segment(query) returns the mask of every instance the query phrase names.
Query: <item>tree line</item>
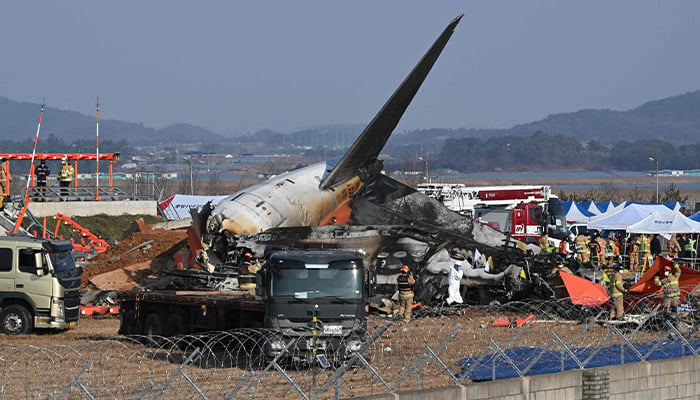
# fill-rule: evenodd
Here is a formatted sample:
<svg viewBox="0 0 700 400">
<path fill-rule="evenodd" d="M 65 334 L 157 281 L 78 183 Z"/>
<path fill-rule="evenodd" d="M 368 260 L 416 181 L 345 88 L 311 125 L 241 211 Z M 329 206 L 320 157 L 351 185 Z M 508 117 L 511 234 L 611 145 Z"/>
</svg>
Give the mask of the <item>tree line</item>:
<svg viewBox="0 0 700 400">
<path fill-rule="evenodd" d="M 653 170 L 657 167 L 648 158 L 653 157 L 659 164 L 659 169 L 700 169 L 700 143 L 675 146 L 671 143 L 660 139 L 641 139 L 633 142 L 621 141 L 611 145 L 604 145 L 597 141 L 582 142 L 572 137 L 550 134 L 538 131 L 528 136 L 503 136 L 484 139 L 473 137 L 452 138 L 446 140 L 437 157 L 430 157 L 430 167 L 463 171 L 538 171 L 550 169 L 555 170 L 594 170 L 647 171 Z"/>
</svg>

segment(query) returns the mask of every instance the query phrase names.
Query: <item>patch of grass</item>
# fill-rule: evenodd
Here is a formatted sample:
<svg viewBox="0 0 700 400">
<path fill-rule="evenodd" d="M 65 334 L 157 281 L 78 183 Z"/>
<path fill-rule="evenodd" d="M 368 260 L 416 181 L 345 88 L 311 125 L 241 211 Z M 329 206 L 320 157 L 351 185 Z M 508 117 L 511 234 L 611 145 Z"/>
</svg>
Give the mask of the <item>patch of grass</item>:
<svg viewBox="0 0 700 400">
<path fill-rule="evenodd" d="M 117 242 L 122 240 L 138 218 L 143 218 L 145 223 L 150 224 L 164 221 L 163 219 L 148 215 L 131 215 L 111 216 L 103 214 L 86 217 L 72 217 L 73 221 L 83 227 L 88 229 L 95 235 L 111 243 Z M 80 239 L 80 233 L 65 223 L 61 223 L 57 234 L 65 239 L 73 239 L 77 241 Z M 46 217 L 46 224 L 47 230 L 51 235 L 55 232 L 57 219 L 55 217 Z M 41 228 L 37 229 L 33 226 L 32 231 L 37 230 L 37 235 L 41 237 Z M 25 220 L 23 226 L 28 226 L 29 222 Z"/>
</svg>

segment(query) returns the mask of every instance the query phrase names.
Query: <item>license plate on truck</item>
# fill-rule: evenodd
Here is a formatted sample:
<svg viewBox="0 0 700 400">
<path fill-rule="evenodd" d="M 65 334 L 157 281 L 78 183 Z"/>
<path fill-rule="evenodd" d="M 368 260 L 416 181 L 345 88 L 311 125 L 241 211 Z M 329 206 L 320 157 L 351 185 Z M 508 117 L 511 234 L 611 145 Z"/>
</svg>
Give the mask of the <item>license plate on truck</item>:
<svg viewBox="0 0 700 400">
<path fill-rule="evenodd" d="M 341 325 L 324 325 L 323 328 L 323 334 L 330 335 L 342 335 L 342 329 Z"/>
</svg>

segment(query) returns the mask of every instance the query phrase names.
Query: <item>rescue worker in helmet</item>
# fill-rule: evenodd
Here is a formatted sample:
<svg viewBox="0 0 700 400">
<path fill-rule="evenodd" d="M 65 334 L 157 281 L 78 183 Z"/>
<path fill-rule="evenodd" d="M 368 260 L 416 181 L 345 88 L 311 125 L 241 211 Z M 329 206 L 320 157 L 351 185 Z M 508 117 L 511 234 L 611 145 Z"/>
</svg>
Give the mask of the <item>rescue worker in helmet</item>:
<svg viewBox="0 0 700 400">
<path fill-rule="evenodd" d="M 669 265 L 665 265 L 663 272 L 663 278 L 660 279 L 658 275 L 656 275 L 654 281 L 656 286 L 659 286 L 663 288 L 663 297 L 662 304 L 664 312 L 671 312 L 676 313 L 680 304 L 680 298 L 681 294 L 679 285 L 679 281 L 681 274 L 680 264 L 674 263 L 674 273 Z"/>
<path fill-rule="evenodd" d="M 613 265 L 614 272 L 612 284 L 610 292 L 613 302 L 613 307 L 611 310 L 610 319 L 621 319 L 624 314 L 624 307 L 623 296 L 629 291 L 624 288 L 623 281 L 622 272 L 624 268 L 619 262 Z"/>
<path fill-rule="evenodd" d="M 68 188 L 73 180 L 74 170 L 73 166 L 69 164 L 68 159 L 65 155 L 62 159 L 62 162 L 58 178 L 62 196 L 69 196 L 69 190 Z"/>
<path fill-rule="evenodd" d="M 581 233 L 575 238 L 576 248 L 577 253 L 579 256 L 579 261 L 584 264 L 590 262 L 590 251 L 588 248 L 588 243 L 591 239 L 585 234 Z"/>
<path fill-rule="evenodd" d="M 556 264 L 554 268 L 551 272 L 552 275 L 563 273 L 573 274 L 573 273 L 569 267 L 564 264 L 565 260 L 561 257 L 557 257 Z"/>
<path fill-rule="evenodd" d="M 403 319 L 410 320 L 412 316 L 412 309 L 414 293 L 413 292 L 413 287 L 415 284 L 415 280 L 410 271 L 408 265 L 403 265 L 397 278 L 399 297 L 399 306 L 398 317 Z"/>
<path fill-rule="evenodd" d="M 239 270 L 239 289 L 245 291 L 250 291 L 253 295 L 255 292 L 256 286 L 256 274 L 261 269 L 261 265 L 258 259 L 254 259 L 251 252 L 246 252 L 243 256 L 243 262 Z"/>
<path fill-rule="evenodd" d="M 589 251 L 590 259 L 591 263 L 595 266 L 599 266 L 600 265 L 602 249 L 597 239 L 598 235 L 594 233 L 591 237 L 589 242 L 587 244 Z"/>
</svg>

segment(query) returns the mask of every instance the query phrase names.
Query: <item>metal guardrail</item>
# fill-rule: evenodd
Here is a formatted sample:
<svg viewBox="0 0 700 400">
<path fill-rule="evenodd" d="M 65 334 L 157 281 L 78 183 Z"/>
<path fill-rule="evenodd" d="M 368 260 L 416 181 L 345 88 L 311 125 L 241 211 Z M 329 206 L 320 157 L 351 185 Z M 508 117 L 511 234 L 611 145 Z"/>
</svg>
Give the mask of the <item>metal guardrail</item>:
<svg viewBox="0 0 700 400">
<path fill-rule="evenodd" d="M 32 201 L 37 202 L 51 202 L 74 201 L 93 201 L 98 199 L 98 193 L 94 187 L 70 187 L 64 188 L 51 186 L 42 188 L 38 187 L 30 187 L 28 194 Z M 99 200 L 111 201 L 120 200 L 138 200 L 132 195 L 127 193 L 119 187 L 114 186 L 110 187 L 99 187 Z"/>
</svg>

